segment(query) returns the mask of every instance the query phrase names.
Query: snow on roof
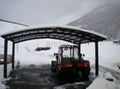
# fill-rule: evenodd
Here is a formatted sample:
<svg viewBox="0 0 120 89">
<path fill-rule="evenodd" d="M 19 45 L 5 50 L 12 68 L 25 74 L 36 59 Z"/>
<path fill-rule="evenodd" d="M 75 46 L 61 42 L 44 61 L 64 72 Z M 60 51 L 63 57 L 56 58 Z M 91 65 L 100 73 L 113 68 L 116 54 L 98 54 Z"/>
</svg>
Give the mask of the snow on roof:
<svg viewBox="0 0 120 89">
<path fill-rule="evenodd" d="M 13 30 L 9 32 L 1 34 L 1 36 L 11 34 L 17 32 L 23 31 L 27 31 L 28 29 L 28 31 L 32 29 L 36 29 L 49 28 L 55 28 L 60 27 L 61 28 L 68 29 L 69 31 L 69 29 L 83 31 L 84 32 L 93 34 L 104 38 L 106 39 L 108 38 L 104 35 L 94 31 L 83 29 L 77 27 L 65 25 L 37 25 L 39 26 L 35 26 L 25 27 L 21 29 Z"/>
</svg>

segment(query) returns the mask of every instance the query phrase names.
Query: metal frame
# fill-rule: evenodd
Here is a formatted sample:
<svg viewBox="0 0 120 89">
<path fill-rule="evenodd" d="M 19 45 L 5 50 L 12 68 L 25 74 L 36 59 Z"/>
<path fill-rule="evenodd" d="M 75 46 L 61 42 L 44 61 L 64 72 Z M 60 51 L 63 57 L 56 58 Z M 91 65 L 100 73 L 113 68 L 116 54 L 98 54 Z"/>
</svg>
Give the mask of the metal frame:
<svg viewBox="0 0 120 89">
<path fill-rule="evenodd" d="M 99 49 L 98 45 L 98 41 L 96 41 L 95 44 L 95 69 L 96 67 L 95 73 L 96 77 L 99 73 L 99 52 L 98 54 L 99 50 L 98 47 Z"/>
<path fill-rule="evenodd" d="M 81 30 L 77 29 L 79 30 L 73 28 L 59 27 L 55 26 L 57 27 L 45 27 L 39 28 L 41 27 L 37 28 L 31 28 L 20 31 L 10 33 L 2 35 L 0 36 L 5 39 L 4 46 L 4 78 L 7 78 L 7 55 L 8 45 L 8 41 L 12 41 L 13 42 L 12 49 L 12 69 L 14 70 L 15 49 L 15 44 L 20 42 L 36 39 L 41 39 L 46 38 L 57 39 L 66 41 L 74 43 L 79 45 L 79 52 L 81 52 L 81 46 L 80 46 L 82 43 L 95 42 L 95 56 L 96 54 L 95 58 L 96 76 L 99 74 L 99 66 L 98 68 L 99 63 L 98 46 L 98 42 L 101 41 L 106 40 L 106 38 L 95 34 L 93 33 L 88 32 Z"/>
<path fill-rule="evenodd" d="M 14 67 L 15 65 L 14 66 L 15 62 L 15 43 L 13 41 L 12 46 L 12 68 L 14 71 Z"/>
<path fill-rule="evenodd" d="M 8 45 L 8 40 L 5 39 L 4 42 L 4 73 L 3 71 L 4 75 L 3 73 L 4 78 L 7 78 L 7 57 Z"/>
</svg>

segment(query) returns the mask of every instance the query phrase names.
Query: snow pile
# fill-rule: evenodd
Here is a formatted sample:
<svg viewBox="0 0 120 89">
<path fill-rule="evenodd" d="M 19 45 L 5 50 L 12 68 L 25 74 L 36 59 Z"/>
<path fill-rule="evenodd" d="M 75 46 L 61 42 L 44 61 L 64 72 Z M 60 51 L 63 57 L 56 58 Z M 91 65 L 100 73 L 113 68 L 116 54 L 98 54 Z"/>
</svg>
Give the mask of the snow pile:
<svg viewBox="0 0 120 89">
<path fill-rule="evenodd" d="M 3 67 L 4 66 L 0 65 L 0 72 L 1 70 L 0 77 L 0 89 L 5 89 L 6 87 L 2 82 L 4 81 L 3 74 Z"/>
<path fill-rule="evenodd" d="M 0 65 L 0 72 L 1 70 L 0 75 L 0 89 L 7 89 L 7 86 L 5 84 L 5 80 L 7 80 L 3 78 L 3 65 Z M 7 70 L 8 74 L 9 74 L 11 70 L 11 64 L 8 64 L 8 72 Z M 8 79 L 9 79 L 9 78 L 8 77 Z"/>
<path fill-rule="evenodd" d="M 117 80 L 109 73 L 105 73 L 105 74 L 98 76 L 93 82 L 87 89 L 120 89 L 120 85 L 118 80 Z"/>
<path fill-rule="evenodd" d="M 116 79 L 110 74 L 112 73 L 106 72 L 108 73 L 104 73 L 103 77 L 107 80 L 110 81 L 114 81 Z"/>
<path fill-rule="evenodd" d="M 113 42 L 107 41 L 109 42 L 100 42 L 99 45 L 99 58 L 100 70 L 102 67 L 104 68 L 101 70 L 100 71 L 100 74 L 87 89 L 120 89 L 120 73 L 119 75 L 120 71 L 119 67 L 120 65 L 120 54 L 119 56 L 120 50 L 120 45 L 114 44 Z M 94 66 L 95 60 L 95 58 L 94 55 L 95 57 L 94 53 L 95 55 L 94 49 L 95 51 L 94 46 L 94 45 L 92 42 L 91 44 L 87 44 L 83 45 L 83 48 L 82 52 L 86 54 L 86 59 L 89 59 L 92 66 L 93 64 Z M 111 71 L 109 72 L 105 73 L 107 72 L 105 71 Z M 107 69 L 104 69 L 105 67 Z M 112 73 L 115 72 L 115 74 Z M 113 76 L 114 74 L 114 78 Z"/>
</svg>

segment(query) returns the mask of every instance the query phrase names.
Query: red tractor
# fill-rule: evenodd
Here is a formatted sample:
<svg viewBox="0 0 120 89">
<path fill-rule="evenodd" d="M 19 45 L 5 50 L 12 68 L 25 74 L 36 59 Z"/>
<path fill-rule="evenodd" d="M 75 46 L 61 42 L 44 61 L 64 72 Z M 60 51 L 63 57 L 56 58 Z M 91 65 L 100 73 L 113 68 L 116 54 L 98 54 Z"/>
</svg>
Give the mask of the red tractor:
<svg viewBox="0 0 120 89">
<path fill-rule="evenodd" d="M 80 72 L 83 78 L 88 78 L 88 77 L 90 73 L 90 65 L 89 61 L 83 59 L 83 58 L 79 51 L 79 46 L 73 45 L 63 45 L 59 47 L 58 53 L 53 54 L 56 56 L 56 61 L 52 61 L 52 65 L 51 67 L 52 71 L 57 72 L 60 74 L 69 73 L 78 73 Z"/>
</svg>

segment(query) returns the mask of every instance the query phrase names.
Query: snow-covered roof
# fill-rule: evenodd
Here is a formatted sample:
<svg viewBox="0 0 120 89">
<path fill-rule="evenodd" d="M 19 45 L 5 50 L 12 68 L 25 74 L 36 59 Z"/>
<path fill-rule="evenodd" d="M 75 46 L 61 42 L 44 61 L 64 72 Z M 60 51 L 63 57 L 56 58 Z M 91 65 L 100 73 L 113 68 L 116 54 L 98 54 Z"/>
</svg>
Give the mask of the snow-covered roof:
<svg viewBox="0 0 120 89">
<path fill-rule="evenodd" d="M 98 37 L 103 39 L 107 39 L 108 38 L 104 35 L 90 30 L 83 29 L 76 27 L 64 25 L 44 25 L 46 26 L 41 25 L 43 26 L 38 26 L 26 27 L 21 29 L 17 29 L 13 31 L 8 32 L 1 35 L 1 37 L 6 38 L 8 37 L 6 36 L 11 36 L 12 35 L 13 37 L 13 34 L 16 35 L 14 34 L 21 33 L 22 36 L 22 32 L 28 32 L 32 30 L 32 31 L 39 30 L 39 31 L 45 29 L 43 30 L 47 29 L 51 30 L 49 29 L 55 30 L 59 30 L 57 29 L 61 30 L 62 28 L 63 33 L 64 33 L 63 29 L 68 32 L 68 34 L 72 35 L 71 34 L 71 32 L 75 32 L 76 31 L 77 36 L 78 35 L 81 34 L 83 32 L 89 34 L 94 35 Z M 82 32 L 80 33 L 77 34 L 77 32 Z"/>
<path fill-rule="evenodd" d="M 94 34 L 102 37 L 107 39 L 108 38 L 104 35 L 94 31 L 83 29 L 73 26 L 63 25 L 40 25 L 42 26 L 39 25 L 37 26 L 35 26 L 25 27 L 21 29 L 16 29 L 12 31 L 10 31 L 6 33 L 1 34 L 1 36 L 4 35 L 10 34 L 21 31 L 25 31 L 33 29 L 37 29 L 48 28 L 55 28 L 60 27 L 61 28 L 65 28 L 69 30 L 69 29 L 78 30 L 85 32 Z"/>
</svg>

